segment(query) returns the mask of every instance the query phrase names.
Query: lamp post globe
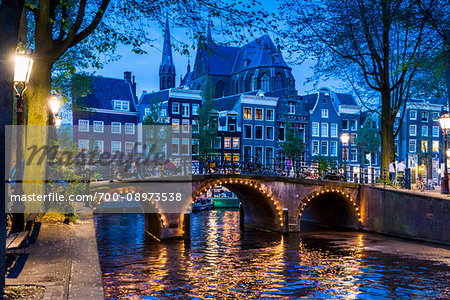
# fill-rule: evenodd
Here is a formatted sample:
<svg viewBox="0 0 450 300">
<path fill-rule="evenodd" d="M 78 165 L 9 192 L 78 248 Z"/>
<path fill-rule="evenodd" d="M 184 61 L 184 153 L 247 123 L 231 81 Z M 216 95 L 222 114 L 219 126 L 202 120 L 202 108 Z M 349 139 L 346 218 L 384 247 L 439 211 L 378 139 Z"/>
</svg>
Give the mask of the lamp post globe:
<svg viewBox="0 0 450 300">
<path fill-rule="evenodd" d="M 347 133 L 345 132 L 341 134 L 340 139 L 342 143 L 343 149 L 344 171 L 343 169 L 344 177 L 344 182 L 347 182 L 347 168 L 346 164 L 347 158 L 347 149 L 350 138 L 350 135 Z"/>
<path fill-rule="evenodd" d="M 441 183 L 441 193 L 444 194 L 448 194 L 449 192 L 448 171 L 447 161 L 448 157 L 448 134 L 450 130 L 450 116 L 448 112 L 444 112 L 444 114 L 439 118 L 439 122 L 444 136 L 444 174 Z"/>
</svg>

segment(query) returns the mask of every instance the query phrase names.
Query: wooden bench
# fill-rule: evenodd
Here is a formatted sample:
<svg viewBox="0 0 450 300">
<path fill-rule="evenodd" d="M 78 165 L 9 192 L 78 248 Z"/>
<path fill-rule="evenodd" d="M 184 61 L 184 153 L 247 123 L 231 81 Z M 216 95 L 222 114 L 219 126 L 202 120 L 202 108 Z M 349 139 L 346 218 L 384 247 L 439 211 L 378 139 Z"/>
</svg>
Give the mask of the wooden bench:
<svg viewBox="0 0 450 300">
<path fill-rule="evenodd" d="M 23 232 L 11 234 L 11 235 L 7 237 L 6 242 L 6 250 L 14 250 L 14 254 L 18 248 L 19 249 L 24 243 L 25 245 L 28 238 L 29 232 L 30 231 L 23 231 Z M 24 251 L 25 253 L 25 247 L 23 247 Z"/>
</svg>

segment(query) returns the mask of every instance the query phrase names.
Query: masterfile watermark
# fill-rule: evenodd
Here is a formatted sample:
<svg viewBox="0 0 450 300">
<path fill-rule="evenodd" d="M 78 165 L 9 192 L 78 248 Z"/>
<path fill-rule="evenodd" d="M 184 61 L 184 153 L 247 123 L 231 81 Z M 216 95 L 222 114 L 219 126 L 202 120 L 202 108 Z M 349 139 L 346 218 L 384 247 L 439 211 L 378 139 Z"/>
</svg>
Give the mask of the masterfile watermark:
<svg viewBox="0 0 450 300">
<path fill-rule="evenodd" d="M 191 201 L 192 193 L 193 154 L 198 144 L 192 140 L 192 127 L 175 128 L 170 125 L 149 125 L 119 130 L 110 126 L 63 126 L 57 131 L 49 132 L 55 128 L 48 126 L 7 126 L 6 145 L 10 146 L 6 154 L 5 182 L 7 194 L 5 198 L 7 202 L 6 213 L 30 213 L 52 211 L 63 212 L 90 211 L 119 213 L 128 211 L 129 207 L 140 208 L 136 211 L 151 213 L 161 212 L 176 213 L 182 212 Z M 18 130 L 23 130 L 24 139 L 20 145 L 15 138 Z M 17 157 L 18 147 L 22 148 L 23 157 Z"/>
</svg>

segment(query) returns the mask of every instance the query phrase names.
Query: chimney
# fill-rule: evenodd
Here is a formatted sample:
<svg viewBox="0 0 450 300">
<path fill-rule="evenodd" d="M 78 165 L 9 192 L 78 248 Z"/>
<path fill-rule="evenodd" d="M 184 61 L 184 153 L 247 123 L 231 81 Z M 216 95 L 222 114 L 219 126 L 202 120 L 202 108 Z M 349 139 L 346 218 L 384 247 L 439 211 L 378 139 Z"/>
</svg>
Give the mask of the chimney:
<svg viewBox="0 0 450 300">
<path fill-rule="evenodd" d="M 135 76 L 132 76 L 132 87 L 135 98 L 136 96 L 136 87 Z"/>
<path fill-rule="evenodd" d="M 132 76 L 130 75 L 133 74 L 129 71 L 125 71 L 127 72 L 124 72 L 124 80 L 131 84 L 132 84 L 131 80 Z"/>
</svg>

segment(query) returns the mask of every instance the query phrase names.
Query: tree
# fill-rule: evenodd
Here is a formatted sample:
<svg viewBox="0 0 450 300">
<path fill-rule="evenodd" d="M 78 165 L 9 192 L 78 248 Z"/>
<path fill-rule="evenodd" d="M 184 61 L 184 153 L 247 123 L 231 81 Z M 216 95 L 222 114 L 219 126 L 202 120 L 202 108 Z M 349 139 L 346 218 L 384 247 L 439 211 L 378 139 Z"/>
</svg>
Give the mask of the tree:
<svg viewBox="0 0 450 300">
<path fill-rule="evenodd" d="M 306 59 L 312 57 L 316 58 L 315 79 L 323 76 L 327 78 L 334 76 L 347 79 L 356 92 L 375 92 L 381 101 L 381 108 L 378 112 L 382 118 L 379 132 L 381 139 L 381 164 L 383 168 L 388 169 L 389 162 L 394 159 L 394 140 L 399 131 L 394 132 L 393 126 L 397 115 L 402 121 L 412 84 L 418 70 L 426 61 L 428 57 L 435 55 L 441 44 L 439 35 L 421 14 L 417 1 L 407 0 L 387 0 L 383 1 L 369 0 L 341 1 L 328 0 L 312 2 L 306 5 L 297 0 L 285 0 L 282 4 L 282 15 L 288 29 L 283 31 L 283 36 L 291 42 L 289 50 L 299 52 L 298 58 Z M 426 3 L 428 8 L 438 0 L 430 0 Z M 372 111 L 376 111 L 374 107 L 369 107 Z"/>
<path fill-rule="evenodd" d="M 357 149 L 359 150 L 360 156 L 360 160 L 362 166 L 365 160 L 365 154 L 373 154 L 379 151 L 380 143 L 380 138 L 375 121 L 369 113 L 362 127 L 358 129 L 357 133 L 356 142 Z"/>
<path fill-rule="evenodd" d="M 285 121 L 285 126 L 286 130 L 285 135 L 285 140 L 281 146 L 281 152 L 285 157 L 289 157 L 292 159 L 297 160 L 304 150 L 305 145 L 304 144 L 303 139 L 298 131 L 287 118 Z"/>
<path fill-rule="evenodd" d="M 217 152 L 214 147 L 215 139 L 217 135 L 218 125 L 217 112 L 214 108 L 214 104 L 215 90 L 211 80 L 209 76 L 208 76 L 204 85 L 203 86 L 201 94 L 204 100 L 203 104 L 198 110 L 198 133 L 193 133 L 193 138 L 198 139 L 199 147 L 199 158 L 206 159 L 212 155 L 217 154 Z"/>
<path fill-rule="evenodd" d="M 14 54 L 16 49 L 19 30 L 20 18 L 24 5 L 24 0 L 4 0 L 0 2 L 0 109 L 1 113 L 0 128 L 0 169 L 3 170 L 0 178 L 2 182 L 5 182 L 5 171 L 11 167 L 6 162 L 5 125 L 12 125 L 13 101 L 14 97 L 13 92 L 13 75 L 14 65 L 11 58 Z M 5 256 L 6 244 L 6 221 L 7 219 L 5 211 L 6 199 L 3 198 L 6 194 L 4 183 L 0 189 L 0 194 L 2 195 L 0 207 L 0 298 L 3 298 L 5 283 L 6 260 Z"/>
</svg>

